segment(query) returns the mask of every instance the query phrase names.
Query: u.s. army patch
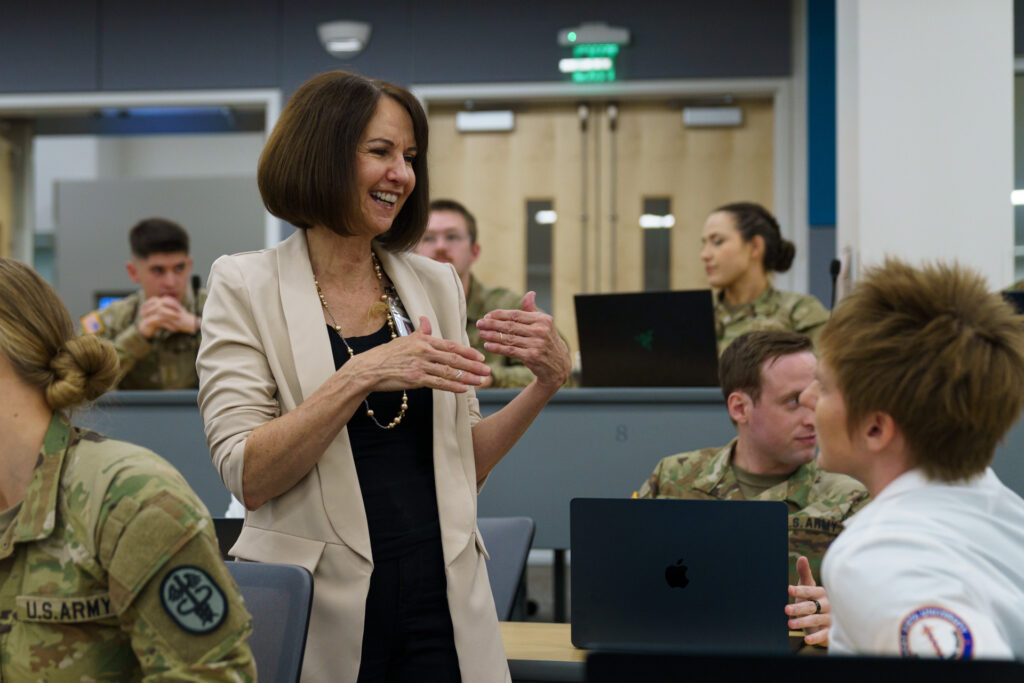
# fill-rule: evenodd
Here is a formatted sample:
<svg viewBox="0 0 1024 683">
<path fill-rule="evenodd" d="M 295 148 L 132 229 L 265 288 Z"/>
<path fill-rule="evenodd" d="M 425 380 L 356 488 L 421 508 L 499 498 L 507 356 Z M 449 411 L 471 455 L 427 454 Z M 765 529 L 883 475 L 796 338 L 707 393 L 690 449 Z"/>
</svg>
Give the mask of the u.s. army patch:
<svg viewBox="0 0 1024 683">
<path fill-rule="evenodd" d="M 228 604 L 224 593 L 214 580 L 202 569 L 196 566 L 184 565 L 176 568 L 168 573 L 163 580 L 160 593 L 162 605 L 171 618 L 181 629 L 194 634 L 205 634 L 214 630 L 222 624 L 228 614 Z"/>
</svg>

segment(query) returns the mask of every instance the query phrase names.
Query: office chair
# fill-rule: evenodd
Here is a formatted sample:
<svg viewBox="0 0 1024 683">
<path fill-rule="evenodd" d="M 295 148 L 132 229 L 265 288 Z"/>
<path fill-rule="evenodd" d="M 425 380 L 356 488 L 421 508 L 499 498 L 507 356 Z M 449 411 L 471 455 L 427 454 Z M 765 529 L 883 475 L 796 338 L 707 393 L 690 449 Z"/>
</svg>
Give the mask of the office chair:
<svg viewBox="0 0 1024 683">
<path fill-rule="evenodd" d="M 528 555 L 534 535 L 535 525 L 531 518 L 523 517 L 478 518 L 478 527 L 490 557 L 487 563 L 488 576 L 499 620 L 506 621 L 511 619 L 523 579 Z"/>
<path fill-rule="evenodd" d="M 305 568 L 293 565 L 232 561 L 225 564 L 238 584 L 247 607 L 253 618 L 254 630 L 249 642 L 256 663 L 259 680 L 275 683 L 297 683 L 300 677 L 312 601 L 313 587 L 312 574 Z"/>
<path fill-rule="evenodd" d="M 244 518 L 226 518 L 212 517 L 214 528 L 222 558 L 226 561 L 230 559 L 229 551 L 236 541 L 244 524 Z"/>
<path fill-rule="evenodd" d="M 830 683 L 904 683 L 915 680 L 933 683 L 972 683 L 979 680 L 988 683 L 1018 682 L 1024 680 L 1024 663 L 1007 660 L 966 660 L 904 659 L 896 657 L 844 656 L 738 656 L 734 654 L 722 656 L 659 653 L 595 652 L 587 656 L 585 681 L 589 683 L 617 683 L 628 680 L 639 680 L 648 683 L 676 683 L 711 680 L 717 683 L 745 682 L 753 679 L 823 681 Z"/>
</svg>

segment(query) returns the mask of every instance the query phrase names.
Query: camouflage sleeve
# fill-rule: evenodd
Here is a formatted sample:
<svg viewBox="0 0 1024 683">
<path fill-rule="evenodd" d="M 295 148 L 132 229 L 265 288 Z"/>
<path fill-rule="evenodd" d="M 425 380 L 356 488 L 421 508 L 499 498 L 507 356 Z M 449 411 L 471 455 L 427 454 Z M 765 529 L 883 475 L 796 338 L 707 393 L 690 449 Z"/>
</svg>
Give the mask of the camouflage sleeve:
<svg viewBox="0 0 1024 683">
<path fill-rule="evenodd" d="M 661 460 L 658 464 L 649 478 L 644 483 L 637 494 L 637 497 L 646 499 L 651 498 L 657 498 L 659 491 L 659 484 L 661 475 L 662 467 L 664 460 Z"/>
<path fill-rule="evenodd" d="M 812 342 L 817 346 L 821 333 L 829 318 L 829 313 L 817 299 L 809 294 L 801 297 L 792 310 L 791 317 L 794 331 L 804 334 L 811 338 Z"/>
<path fill-rule="evenodd" d="M 492 388 L 520 388 L 525 387 L 533 381 L 534 377 L 533 373 L 517 359 L 508 359 L 497 354 L 488 354 L 484 354 L 488 356 L 494 356 L 493 360 L 489 358 L 484 362 L 491 368 Z"/>
<path fill-rule="evenodd" d="M 143 336 L 134 321 L 134 307 L 125 310 L 116 303 L 101 310 L 93 311 L 81 318 L 81 325 L 84 332 L 105 338 L 112 343 L 118 355 L 120 368 L 119 381 L 132 369 L 138 360 L 148 355 L 152 349 L 150 341 Z"/>
<path fill-rule="evenodd" d="M 136 324 L 132 323 L 118 334 L 111 340 L 120 360 L 120 378 L 124 377 L 134 366 L 136 362 L 149 354 L 152 348 L 151 342 L 141 334 Z"/>
<path fill-rule="evenodd" d="M 255 666 L 247 640 L 253 625 L 236 585 L 220 557 L 208 514 L 180 477 L 134 472 L 117 476 L 109 488 L 97 540 L 101 565 L 107 570 L 111 602 L 139 660 L 145 680 L 206 681 L 254 682 Z"/>
</svg>

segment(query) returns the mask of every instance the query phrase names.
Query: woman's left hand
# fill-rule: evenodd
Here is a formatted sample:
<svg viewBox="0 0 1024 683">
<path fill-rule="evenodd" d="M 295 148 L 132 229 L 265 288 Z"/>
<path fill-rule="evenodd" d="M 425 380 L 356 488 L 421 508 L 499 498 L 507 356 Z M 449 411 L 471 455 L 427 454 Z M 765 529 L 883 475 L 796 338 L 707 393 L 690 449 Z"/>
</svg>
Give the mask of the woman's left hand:
<svg viewBox="0 0 1024 683">
<path fill-rule="evenodd" d="M 530 290 L 523 298 L 520 310 L 495 310 L 488 313 L 477 324 L 485 349 L 490 352 L 521 360 L 537 379 L 538 383 L 554 390 L 560 387 L 567 381 L 572 366 L 567 346 L 555 327 L 552 317 L 537 308 L 535 303 L 536 293 Z"/>
<path fill-rule="evenodd" d="M 816 585 L 806 557 L 802 556 L 797 559 L 798 586 L 789 585 L 788 592 L 796 601 L 786 606 L 785 610 L 789 618 L 788 625 L 791 630 L 803 629 L 805 633 L 804 641 L 809 644 L 827 647 L 831 623 L 830 604 L 825 589 Z"/>
</svg>

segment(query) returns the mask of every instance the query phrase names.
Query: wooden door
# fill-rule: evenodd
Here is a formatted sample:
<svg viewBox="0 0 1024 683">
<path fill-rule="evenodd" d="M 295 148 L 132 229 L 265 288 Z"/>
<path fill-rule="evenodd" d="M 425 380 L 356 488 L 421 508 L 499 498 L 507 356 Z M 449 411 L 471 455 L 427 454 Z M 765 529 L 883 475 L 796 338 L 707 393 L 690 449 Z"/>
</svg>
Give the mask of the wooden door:
<svg viewBox="0 0 1024 683">
<path fill-rule="evenodd" d="M 639 226 L 646 199 L 666 199 L 676 220 L 668 235 L 670 271 L 668 281 L 673 290 L 707 286 L 699 256 L 701 228 L 712 208 L 731 201 L 752 200 L 773 207 L 773 114 L 771 100 L 742 100 L 743 125 L 726 128 L 684 128 L 680 106 L 663 101 L 617 102 L 614 118 L 604 102 L 525 103 L 517 105 L 514 131 L 459 133 L 454 121 L 460 106 L 430 105 L 430 196 L 458 199 L 477 217 L 481 255 L 473 270 L 481 282 L 526 291 L 527 203 L 534 200 L 549 200 L 558 218 L 552 228 L 552 315 L 573 349 L 577 348 L 573 295 L 582 292 L 641 291 L 644 287 L 644 229 Z"/>
</svg>

